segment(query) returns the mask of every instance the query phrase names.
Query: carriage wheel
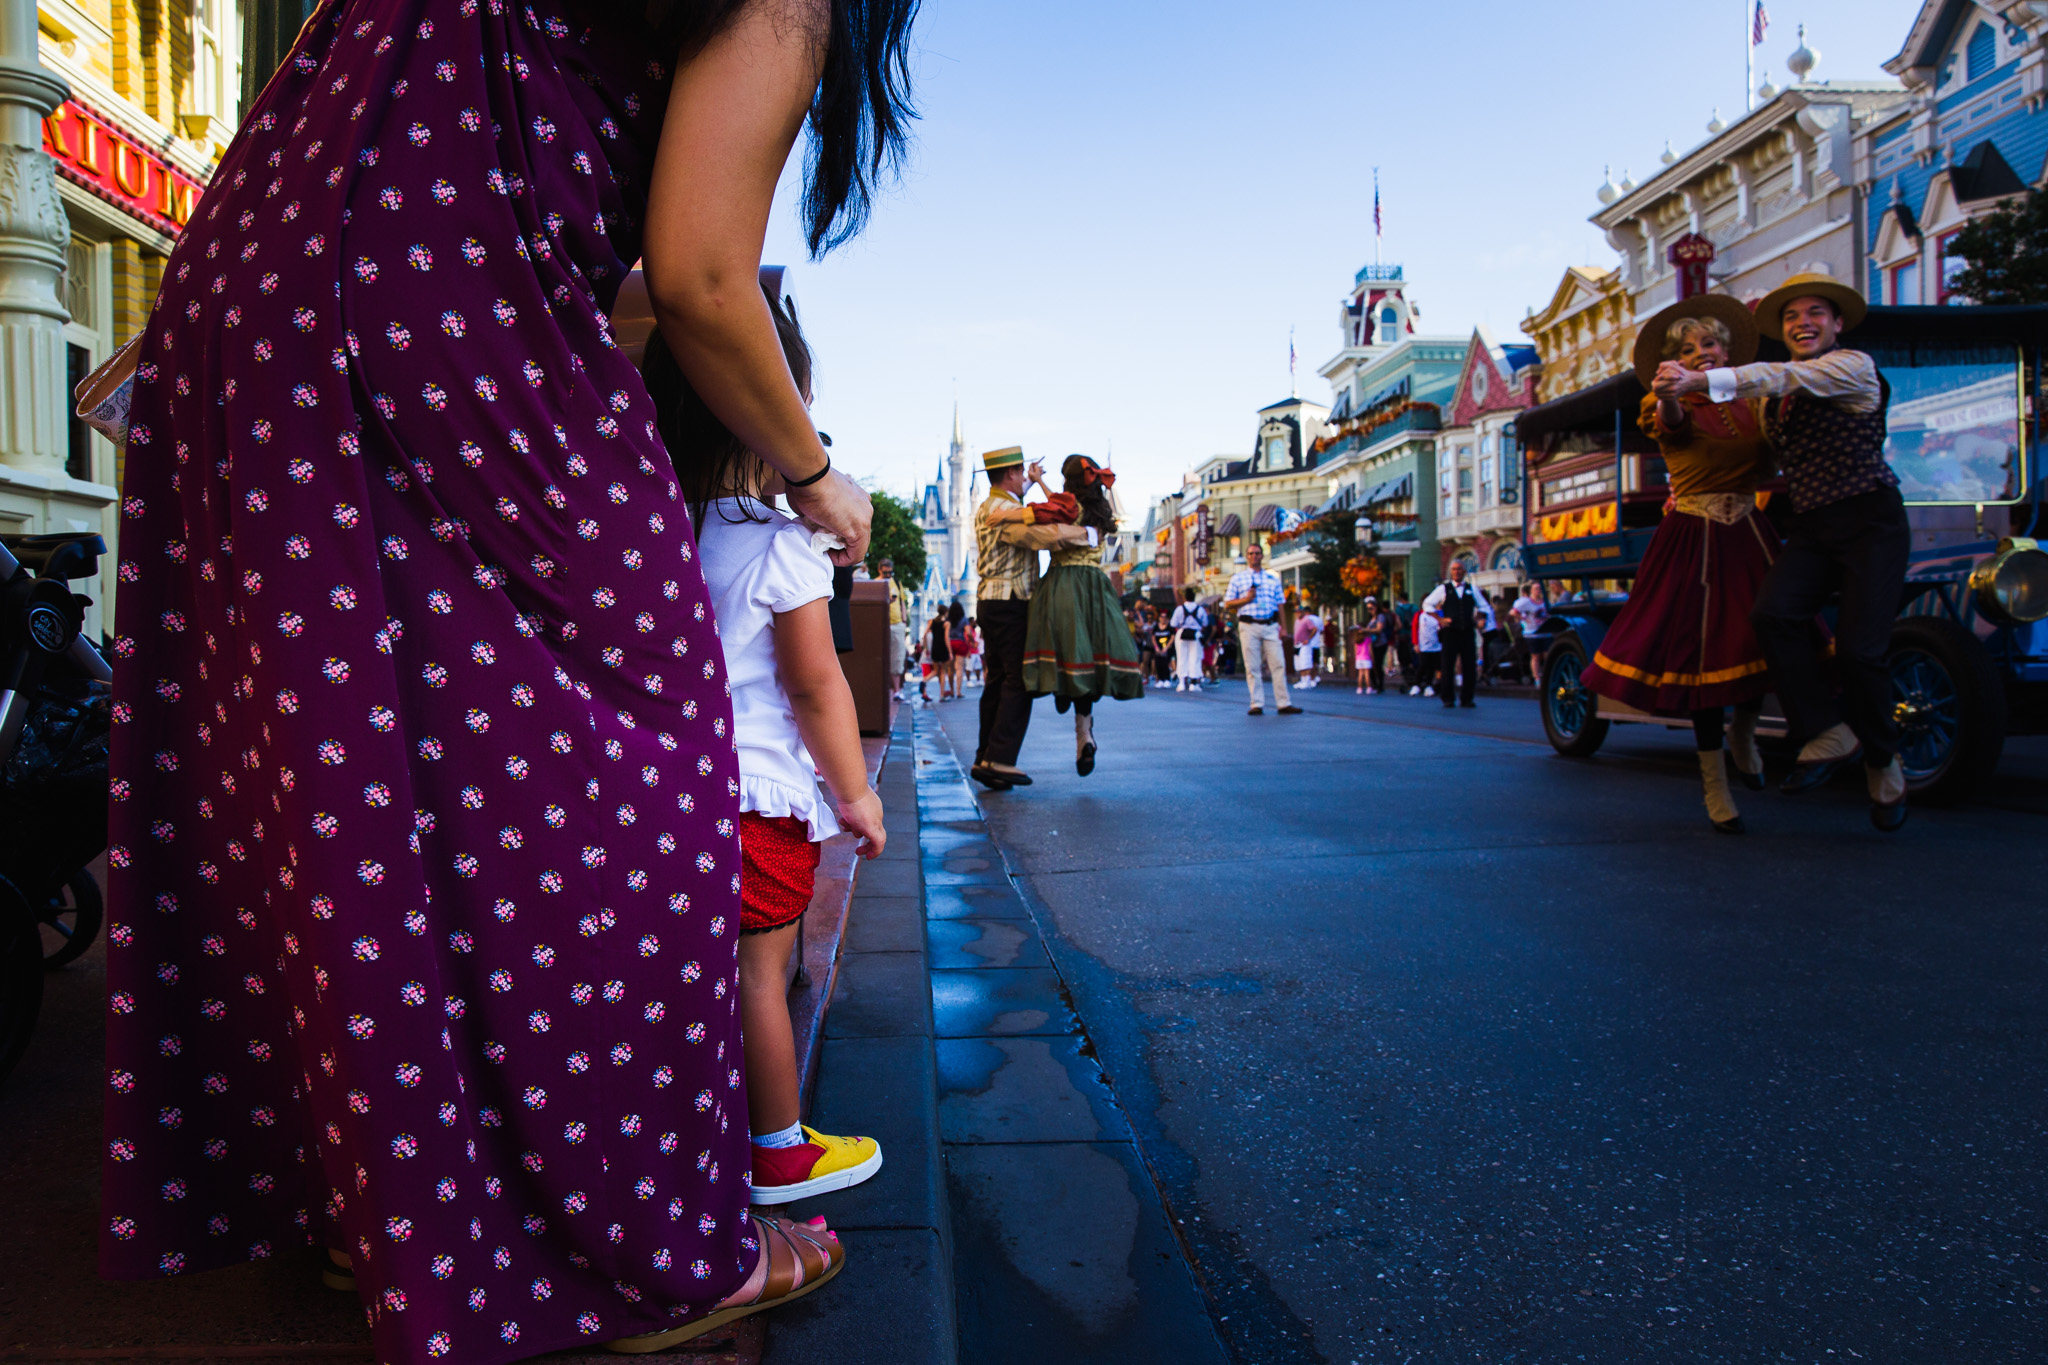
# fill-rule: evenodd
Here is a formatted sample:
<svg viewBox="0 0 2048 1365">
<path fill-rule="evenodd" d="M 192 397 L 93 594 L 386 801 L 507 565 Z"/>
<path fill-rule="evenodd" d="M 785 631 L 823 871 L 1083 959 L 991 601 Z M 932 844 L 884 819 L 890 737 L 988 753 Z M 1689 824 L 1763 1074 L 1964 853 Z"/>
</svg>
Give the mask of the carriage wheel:
<svg viewBox="0 0 2048 1365">
<path fill-rule="evenodd" d="M 1558 635 L 1546 651 L 1540 697 L 1546 734 L 1558 754 L 1573 757 L 1589 757 L 1602 746 L 1612 722 L 1598 717 L 1596 696 L 1580 681 L 1587 658 L 1585 646 L 1575 633 Z"/>
</svg>

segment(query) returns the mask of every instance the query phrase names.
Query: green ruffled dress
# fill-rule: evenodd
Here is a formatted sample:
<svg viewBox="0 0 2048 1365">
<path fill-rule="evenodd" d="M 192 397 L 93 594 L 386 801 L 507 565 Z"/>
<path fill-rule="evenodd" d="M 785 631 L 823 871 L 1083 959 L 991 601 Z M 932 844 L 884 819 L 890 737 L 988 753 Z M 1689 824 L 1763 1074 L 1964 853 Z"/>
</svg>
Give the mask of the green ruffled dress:
<svg viewBox="0 0 2048 1365">
<path fill-rule="evenodd" d="M 1098 547 L 1066 547 L 1052 553 L 1050 569 L 1034 588 L 1029 608 L 1023 670 L 1025 685 L 1032 695 L 1052 695 L 1075 699 L 1134 699 L 1143 695 L 1145 685 L 1138 652 L 1107 574 L 1100 568 L 1102 549 Z"/>
</svg>

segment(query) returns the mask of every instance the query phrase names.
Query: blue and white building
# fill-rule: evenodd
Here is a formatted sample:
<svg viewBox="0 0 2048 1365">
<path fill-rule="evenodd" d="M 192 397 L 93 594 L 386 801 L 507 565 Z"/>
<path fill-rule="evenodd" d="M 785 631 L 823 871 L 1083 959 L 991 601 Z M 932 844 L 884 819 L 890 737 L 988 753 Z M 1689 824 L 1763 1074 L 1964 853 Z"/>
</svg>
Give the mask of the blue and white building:
<svg viewBox="0 0 2048 1365">
<path fill-rule="evenodd" d="M 1898 55 L 1885 64 L 1909 92 L 1905 103 L 1863 130 L 1862 174 L 1868 205 L 1861 285 L 1873 302 L 1934 305 L 1950 302 L 1957 262 L 1950 245 L 1963 226 L 2009 197 L 2048 181 L 2048 4 L 1925 0 Z"/>
</svg>

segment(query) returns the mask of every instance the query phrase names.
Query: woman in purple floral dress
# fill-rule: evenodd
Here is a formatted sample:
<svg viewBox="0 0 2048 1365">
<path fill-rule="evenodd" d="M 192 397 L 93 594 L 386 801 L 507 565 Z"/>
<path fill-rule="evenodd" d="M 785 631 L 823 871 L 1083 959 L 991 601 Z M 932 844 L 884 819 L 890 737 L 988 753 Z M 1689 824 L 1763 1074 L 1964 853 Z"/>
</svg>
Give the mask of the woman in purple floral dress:
<svg viewBox="0 0 2048 1365">
<path fill-rule="evenodd" d="M 774 181 L 808 113 L 820 145 L 806 206 L 814 250 L 850 236 L 900 135 L 908 0 L 817 0 L 816 9 L 722 0 L 651 7 L 550 0 L 328 0 L 250 113 L 169 263 L 136 369 L 120 545 L 103 1270 L 136 1279 L 325 1247 L 360 1290 L 383 1362 L 487 1362 L 646 1333 L 645 1349 L 821 1283 L 843 1256 L 826 1233 L 747 1220 L 748 1139 L 734 987 L 739 864 L 730 702 L 688 521 L 639 376 L 608 335 L 617 284 L 641 254 L 665 335 L 718 414 L 795 483 L 827 466 L 753 278 Z M 797 493 L 796 508 L 865 553 L 866 497 L 832 472 Z"/>
</svg>

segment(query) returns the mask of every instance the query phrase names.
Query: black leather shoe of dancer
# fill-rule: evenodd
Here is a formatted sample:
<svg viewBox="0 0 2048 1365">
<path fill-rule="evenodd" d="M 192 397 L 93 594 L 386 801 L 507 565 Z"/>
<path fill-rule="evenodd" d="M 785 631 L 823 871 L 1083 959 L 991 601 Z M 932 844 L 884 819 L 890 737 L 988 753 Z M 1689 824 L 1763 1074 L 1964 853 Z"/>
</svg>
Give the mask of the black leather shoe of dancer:
<svg viewBox="0 0 2048 1365">
<path fill-rule="evenodd" d="M 1780 785 L 1780 793 L 1790 795 L 1801 794 L 1824 785 L 1845 765 L 1860 758 L 1860 750 L 1836 759 L 1796 763 Z"/>
<path fill-rule="evenodd" d="M 1874 827 L 1882 832 L 1896 832 L 1905 824 L 1907 817 L 1907 803 L 1902 797 L 1899 801 L 1891 803 L 1872 802 L 1870 809 L 1870 818 Z"/>
<path fill-rule="evenodd" d="M 984 763 L 976 763 L 969 770 L 969 776 L 992 790 L 1001 791 L 1010 790 L 1013 785 L 1001 774 Z"/>
</svg>

